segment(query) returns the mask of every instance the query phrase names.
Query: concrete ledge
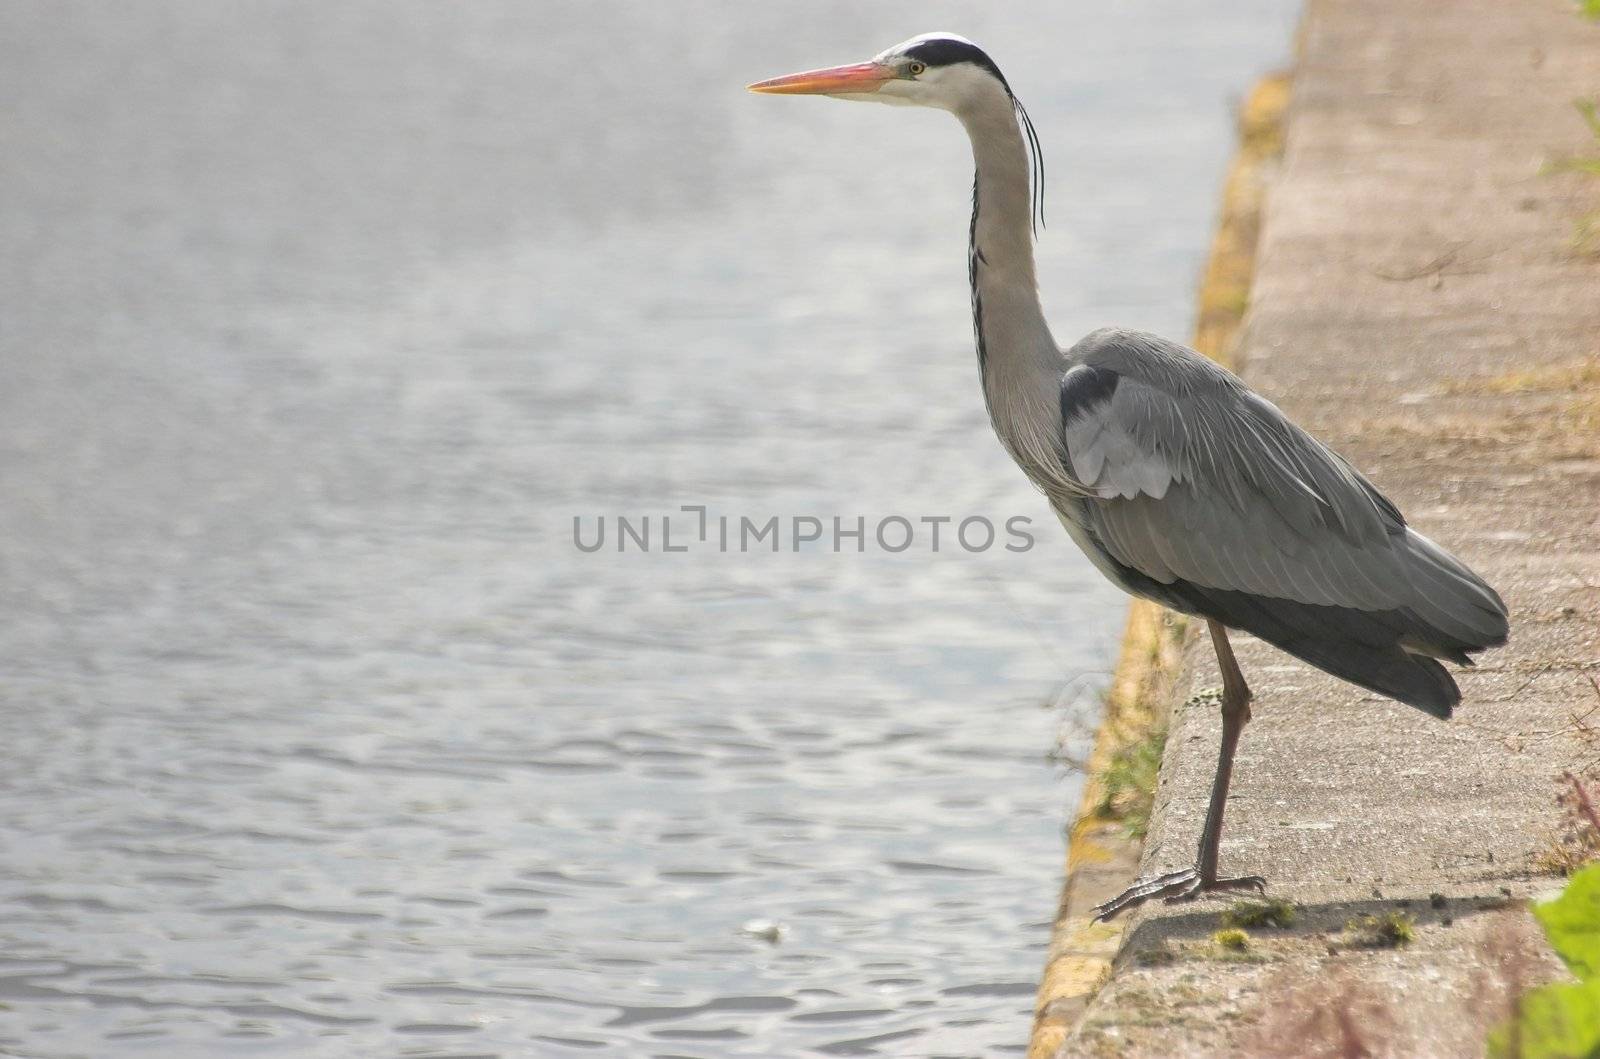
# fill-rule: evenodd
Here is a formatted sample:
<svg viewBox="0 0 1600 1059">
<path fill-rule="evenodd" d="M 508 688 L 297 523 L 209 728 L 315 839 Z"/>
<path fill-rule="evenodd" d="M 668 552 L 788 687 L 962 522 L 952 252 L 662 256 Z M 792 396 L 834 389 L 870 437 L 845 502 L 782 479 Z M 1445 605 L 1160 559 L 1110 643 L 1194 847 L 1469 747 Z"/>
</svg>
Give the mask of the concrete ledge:
<svg viewBox="0 0 1600 1059">
<path fill-rule="evenodd" d="M 1246 637 L 1238 637 L 1239 660 L 1257 695 L 1240 751 L 1221 858 L 1224 874 L 1261 873 L 1300 913 L 1293 928 L 1251 931 L 1242 951 L 1212 941 L 1224 902 L 1142 908 L 1125 928 L 1109 979 L 1057 1046 L 1058 1055 L 1473 1055 L 1506 1006 L 1508 965 L 1524 983 L 1551 970 L 1520 932 L 1520 899 L 1556 887 L 1557 780 L 1562 770 L 1600 767 L 1600 536 L 1600 261 L 1573 249 L 1578 219 L 1600 208 L 1600 180 L 1546 171 L 1550 160 L 1600 152 L 1570 101 L 1600 94 L 1600 31 L 1565 0 L 1313 0 L 1304 29 L 1282 169 L 1272 185 L 1239 361 L 1248 382 L 1367 473 L 1422 531 L 1458 553 L 1501 590 L 1512 610 L 1512 643 L 1458 675 L 1466 700 L 1447 723 L 1340 683 Z M 1149 872 L 1188 864 L 1201 823 L 1219 735 L 1217 711 L 1199 703 L 1173 712 L 1142 869 Z M 1394 948 L 1349 944 L 1345 925 L 1364 915 L 1406 915 L 1414 936 Z M 1166 701 L 1218 680 L 1208 649 L 1188 645 Z"/>
</svg>

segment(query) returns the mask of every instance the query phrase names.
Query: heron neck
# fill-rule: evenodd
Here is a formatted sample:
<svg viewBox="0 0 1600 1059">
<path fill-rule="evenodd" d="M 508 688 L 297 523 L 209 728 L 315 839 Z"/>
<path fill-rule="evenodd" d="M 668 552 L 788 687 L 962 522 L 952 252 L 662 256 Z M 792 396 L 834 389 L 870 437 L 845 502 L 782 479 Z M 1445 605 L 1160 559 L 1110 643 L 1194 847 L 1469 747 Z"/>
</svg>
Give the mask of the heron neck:
<svg viewBox="0 0 1600 1059">
<path fill-rule="evenodd" d="M 975 336 L 986 403 L 1000 441 L 1037 481 L 1053 458 L 1058 431 L 1046 427 L 1056 422 L 1061 355 L 1045 320 L 1038 295 L 1034 258 L 1028 152 L 1010 96 L 999 90 L 994 96 L 958 113 L 971 138 L 976 167 L 969 258 Z"/>
<path fill-rule="evenodd" d="M 990 369 L 1057 362 L 1060 356 L 1043 315 L 1038 295 L 1032 231 L 1032 202 L 1027 148 L 1010 98 L 997 91 L 995 97 L 958 114 L 970 136 L 975 160 L 974 205 L 970 234 L 969 266 L 973 297 L 974 325 L 987 385 Z"/>
</svg>

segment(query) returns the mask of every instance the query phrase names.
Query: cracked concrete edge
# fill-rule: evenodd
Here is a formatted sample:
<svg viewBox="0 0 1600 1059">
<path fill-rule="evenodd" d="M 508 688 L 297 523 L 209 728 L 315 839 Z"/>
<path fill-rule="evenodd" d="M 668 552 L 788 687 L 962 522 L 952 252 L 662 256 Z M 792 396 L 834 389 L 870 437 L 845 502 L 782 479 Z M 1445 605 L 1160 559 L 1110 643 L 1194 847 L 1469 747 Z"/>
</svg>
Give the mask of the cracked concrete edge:
<svg viewBox="0 0 1600 1059">
<path fill-rule="evenodd" d="M 1066 870 L 1046 962 L 1037 996 L 1027 1059 L 1049 1059 L 1058 1049 L 1108 976 L 1123 941 L 1125 922 L 1094 923 L 1091 908 L 1124 889 L 1136 876 L 1143 842 L 1129 834 L 1125 824 L 1103 812 L 1107 772 L 1120 750 L 1153 737 L 1166 729 L 1190 623 L 1145 600 L 1132 601 L 1104 714 L 1085 769 L 1085 784 L 1069 835 Z M 1292 80 L 1288 72 L 1262 77 L 1239 109 L 1239 143 L 1223 188 L 1219 219 L 1198 293 L 1194 348 L 1231 367 L 1238 333 L 1247 309 L 1268 175 L 1281 155 Z"/>
</svg>

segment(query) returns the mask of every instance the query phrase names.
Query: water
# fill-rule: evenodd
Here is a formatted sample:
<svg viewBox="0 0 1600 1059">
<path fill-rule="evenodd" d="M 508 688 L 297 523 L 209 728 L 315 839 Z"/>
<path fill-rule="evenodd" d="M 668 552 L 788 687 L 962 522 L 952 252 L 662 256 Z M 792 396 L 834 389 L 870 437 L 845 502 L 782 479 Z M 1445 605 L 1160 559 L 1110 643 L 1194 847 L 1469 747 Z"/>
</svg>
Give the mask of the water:
<svg viewBox="0 0 1600 1059">
<path fill-rule="evenodd" d="M 686 4 L 82 2 L 0 6 L 0 665 L 0 1051 L 23 1056 L 1017 1054 L 1053 908 L 1072 773 L 1049 758 L 1073 705 L 1093 700 L 1113 657 L 1123 604 L 1074 551 L 988 433 L 976 385 L 965 290 L 967 144 L 945 114 L 745 95 L 743 83 L 805 66 L 855 60 L 922 29 L 956 27 L 988 45 L 1030 107 L 1049 154 L 1049 226 L 1040 253 L 1047 307 L 1063 340 L 1110 321 L 1184 335 L 1230 137 L 1229 101 L 1287 51 L 1291 0 L 1229 4 Z M 1031 518 L 1032 550 L 909 549 L 661 552 L 578 551 L 572 518 L 661 516 L 687 503 L 749 517 Z"/>
</svg>

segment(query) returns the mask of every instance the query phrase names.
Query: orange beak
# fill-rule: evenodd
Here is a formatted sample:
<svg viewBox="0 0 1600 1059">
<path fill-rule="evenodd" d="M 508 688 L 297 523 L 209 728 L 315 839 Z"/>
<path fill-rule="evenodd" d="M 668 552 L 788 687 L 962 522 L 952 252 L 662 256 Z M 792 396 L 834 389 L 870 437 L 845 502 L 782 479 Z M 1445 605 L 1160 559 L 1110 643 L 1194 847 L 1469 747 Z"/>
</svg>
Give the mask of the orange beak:
<svg viewBox="0 0 1600 1059">
<path fill-rule="evenodd" d="M 872 62 L 806 71 L 763 81 L 748 86 L 749 91 L 774 94 L 865 94 L 878 91 L 884 83 L 894 79 L 896 75 L 888 66 Z"/>
</svg>

